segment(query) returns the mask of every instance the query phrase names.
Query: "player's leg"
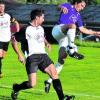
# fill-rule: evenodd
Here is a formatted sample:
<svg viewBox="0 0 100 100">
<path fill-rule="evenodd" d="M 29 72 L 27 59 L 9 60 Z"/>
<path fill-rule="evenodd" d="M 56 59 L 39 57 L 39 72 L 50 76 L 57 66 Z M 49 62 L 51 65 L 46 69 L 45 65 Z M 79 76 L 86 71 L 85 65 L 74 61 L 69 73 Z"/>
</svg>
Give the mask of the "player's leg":
<svg viewBox="0 0 100 100">
<path fill-rule="evenodd" d="M 18 94 L 20 90 L 30 89 L 31 88 L 35 86 L 36 84 L 36 73 L 32 73 L 28 75 L 29 79 L 28 81 L 25 81 L 20 84 L 13 84 L 13 88 L 12 86 L 13 92 L 12 90 L 11 96 L 13 100 L 17 100 Z"/>
<path fill-rule="evenodd" d="M 51 78 L 52 76 L 53 82 L 52 80 L 53 86 L 53 87 L 55 90 L 58 96 L 59 100 L 71 100 L 71 99 L 75 97 L 73 96 L 68 96 L 70 95 L 65 96 L 63 92 L 62 85 L 60 79 L 58 77 L 57 72 L 53 64 L 50 64 L 45 70 L 45 72 L 49 74 L 50 76 Z"/>
<path fill-rule="evenodd" d="M 0 78 L 4 77 L 3 76 L 2 69 L 2 60 L 5 56 L 7 52 L 8 48 L 9 42 L 0 42 Z"/>
<path fill-rule="evenodd" d="M 85 57 L 83 55 L 78 53 L 78 50 L 76 45 L 74 44 L 76 31 L 76 27 L 73 23 L 72 28 L 68 29 L 67 33 L 68 39 L 68 43 L 69 45 L 67 49 L 69 56 L 73 57 L 77 59 L 83 59 Z"/>
<path fill-rule="evenodd" d="M 25 81 L 20 84 L 13 84 L 12 90 L 13 88 L 13 90 L 11 94 L 12 99 L 15 100 L 17 99 L 19 91 L 22 90 L 29 89 L 35 86 L 36 84 L 36 73 L 38 69 L 37 62 L 35 62 L 29 61 L 29 58 L 27 58 L 26 63 L 26 69 L 28 76 L 28 81 Z M 34 61 L 34 58 L 33 59 Z"/>
<path fill-rule="evenodd" d="M 64 60 L 67 56 L 66 49 L 65 47 L 60 47 L 59 52 L 58 61 L 56 65 L 55 66 L 56 69 L 58 74 L 60 73 L 62 69 L 64 64 Z M 49 77 L 49 79 L 45 81 L 45 92 L 48 93 L 49 93 L 50 87 L 52 82 L 52 78 Z"/>
<path fill-rule="evenodd" d="M 61 84 L 60 79 L 59 81 L 58 77 L 56 69 L 55 69 L 53 64 L 50 64 L 45 70 L 46 74 L 47 73 L 52 77 L 53 81 L 53 86 L 58 95 L 59 99 L 59 100 L 63 100 L 64 96 Z"/>
<path fill-rule="evenodd" d="M 58 75 L 59 74 L 63 67 L 65 57 L 66 58 L 67 57 L 66 48 L 68 45 L 68 38 L 63 34 L 65 33 L 62 33 L 61 27 L 62 26 L 58 25 L 54 27 L 52 31 L 52 34 L 54 38 L 58 41 L 59 45 L 58 59 L 58 61 L 55 65 Z M 52 82 L 52 78 L 48 77 L 50 78 L 44 82 L 45 84 L 45 92 L 48 93 L 49 93 L 50 87 Z"/>
<path fill-rule="evenodd" d="M 42 60 L 43 62 L 39 65 L 39 69 L 42 71 L 47 73 L 53 80 L 53 86 L 58 96 L 59 100 L 63 100 L 64 96 L 61 84 L 60 80 L 58 79 L 58 75 L 52 60 L 51 60 L 47 54 L 45 54 L 42 56 Z"/>
<path fill-rule="evenodd" d="M 0 78 L 2 78 L 3 77 L 2 72 L 2 61 L 3 55 L 3 51 L 4 50 L 0 49 Z"/>
</svg>

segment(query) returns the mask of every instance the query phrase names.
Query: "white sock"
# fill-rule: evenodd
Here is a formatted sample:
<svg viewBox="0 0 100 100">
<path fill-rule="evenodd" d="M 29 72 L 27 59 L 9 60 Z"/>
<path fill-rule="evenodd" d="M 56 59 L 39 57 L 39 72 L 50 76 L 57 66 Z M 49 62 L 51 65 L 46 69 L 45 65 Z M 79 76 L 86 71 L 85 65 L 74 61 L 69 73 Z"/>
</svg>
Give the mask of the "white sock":
<svg viewBox="0 0 100 100">
<path fill-rule="evenodd" d="M 50 78 L 46 81 L 51 84 L 52 82 L 52 78 Z"/>
<path fill-rule="evenodd" d="M 58 62 L 55 66 L 58 74 L 61 72 L 63 65 Z"/>
<path fill-rule="evenodd" d="M 76 29 L 69 29 L 67 32 L 68 39 L 69 45 L 69 46 L 74 47 L 74 42 L 76 33 L 75 35 L 76 31 Z"/>
</svg>

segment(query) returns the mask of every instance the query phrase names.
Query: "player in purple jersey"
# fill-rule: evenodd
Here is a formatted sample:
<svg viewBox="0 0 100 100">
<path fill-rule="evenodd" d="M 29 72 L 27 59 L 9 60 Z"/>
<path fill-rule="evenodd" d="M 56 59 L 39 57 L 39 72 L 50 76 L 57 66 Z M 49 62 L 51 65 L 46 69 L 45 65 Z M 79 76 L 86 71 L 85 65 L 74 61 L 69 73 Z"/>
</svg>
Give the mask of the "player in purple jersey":
<svg viewBox="0 0 100 100">
<path fill-rule="evenodd" d="M 85 8 L 86 4 L 87 3 L 83 0 L 73 0 L 73 4 L 72 5 L 68 3 L 66 3 L 59 5 L 59 7 L 61 11 L 60 17 L 59 20 L 58 25 L 56 25 L 53 27 L 52 34 L 54 38 L 58 41 L 59 47 L 58 61 L 56 65 L 56 69 L 59 74 L 60 72 L 61 71 L 64 64 L 64 60 L 67 56 L 67 52 L 71 57 L 73 57 L 77 59 L 83 59 L 84 57 L 84 56 L 78 53 L 77 46 L 74 44 L 76 29 L 77 26 L 81 32 L 86 34 L 99 35 L 100 33 L 100 32 L 95 31 L 91 30 L 88 29 L 83 26 L 83 24 L 80 13 L 79 12 Z M 50 86 L 52 82 L 52 79 L 50 78 L 46 81 L 45 82 L 45 92 L 48 93 L 50 89 Z"/>
</svg>

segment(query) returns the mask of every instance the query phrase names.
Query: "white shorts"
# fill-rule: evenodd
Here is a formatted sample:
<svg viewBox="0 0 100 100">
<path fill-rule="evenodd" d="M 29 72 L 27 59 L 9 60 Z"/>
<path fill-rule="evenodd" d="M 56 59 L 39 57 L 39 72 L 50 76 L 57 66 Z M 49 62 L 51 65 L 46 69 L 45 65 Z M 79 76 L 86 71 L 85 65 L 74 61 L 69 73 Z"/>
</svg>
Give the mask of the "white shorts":
<svg viewBox="0 0 100 100">
<path fill-rule="evenodd" d="M 63 35 L 65 34 L 61 31 L 61 26 L 63 25 L 55 25 L 53 28 L 52 33 L 52 37 L 53 35 L 54 39 L 56 39 L 59 44 L 60 47 L 64 46 L 62 47 L 67 47 L 68 45 L 68 39 L 67 35 Z"/>
</svg>

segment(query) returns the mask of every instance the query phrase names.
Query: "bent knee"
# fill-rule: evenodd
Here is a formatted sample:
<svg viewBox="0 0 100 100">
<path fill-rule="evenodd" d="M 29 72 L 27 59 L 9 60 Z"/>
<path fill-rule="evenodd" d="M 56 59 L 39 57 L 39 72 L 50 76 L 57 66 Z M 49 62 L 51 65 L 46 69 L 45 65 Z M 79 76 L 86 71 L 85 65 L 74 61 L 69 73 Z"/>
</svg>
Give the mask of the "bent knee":
<svg viewBox="0 0 100 100">
<path fill-rule="evenodd" d="M 58 79 L 58 77 L 57 70 L 55 70 L 51 75 L 52 79 Z"/>
<path fill-rule="evenodd" d="M 3 52 L 0 52 L 0 58 L 3 58 Z"/>
<path fill-rule="evenodd" d="M 76 25 L 75 24 L 72 24 L 68 25 L 69 28 L 76 29 Z"/>
</svg>

